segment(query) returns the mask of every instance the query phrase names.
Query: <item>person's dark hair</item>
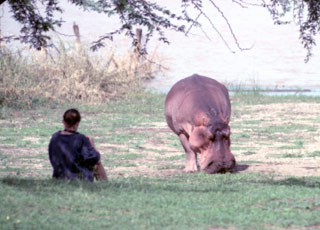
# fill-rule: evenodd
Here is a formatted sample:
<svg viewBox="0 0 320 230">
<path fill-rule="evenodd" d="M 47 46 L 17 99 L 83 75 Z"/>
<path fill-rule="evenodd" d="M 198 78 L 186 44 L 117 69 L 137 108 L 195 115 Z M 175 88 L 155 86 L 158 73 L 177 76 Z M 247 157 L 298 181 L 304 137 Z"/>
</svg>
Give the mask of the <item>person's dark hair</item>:
<svg viewBox="0 0 320 230">
<path fill-rule="evenodd" d="M 64 122 L 70 127 L 74 126 L 77 122 L 80 122 L 81 118 L 79 111 L 76 109 L 70 109 L 68 110 L 64 113 L 63 118 Z"/>
</svg>

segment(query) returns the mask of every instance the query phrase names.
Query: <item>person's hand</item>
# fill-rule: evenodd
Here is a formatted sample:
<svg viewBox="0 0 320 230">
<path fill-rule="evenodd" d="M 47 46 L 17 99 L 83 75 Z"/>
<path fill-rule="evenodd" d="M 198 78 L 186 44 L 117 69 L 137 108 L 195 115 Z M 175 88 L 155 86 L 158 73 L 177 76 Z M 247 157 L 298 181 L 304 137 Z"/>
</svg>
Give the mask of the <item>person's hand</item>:
<svg viewBox="0 0 320 230">
<path fill-rule="evenodd" d="M 95 148 L 95 146 L 93 138 L 91 136 L 87 136 L 87 138 L 88 138 L 91 145 Z"/>
<path fill-rule="evenodd" d="M 94 167 L 94 175 L 96 179 L 97 180 L 104 181 L 108 182 L 108 178 L 104 168 L 100 159 Z"/>
</svg>

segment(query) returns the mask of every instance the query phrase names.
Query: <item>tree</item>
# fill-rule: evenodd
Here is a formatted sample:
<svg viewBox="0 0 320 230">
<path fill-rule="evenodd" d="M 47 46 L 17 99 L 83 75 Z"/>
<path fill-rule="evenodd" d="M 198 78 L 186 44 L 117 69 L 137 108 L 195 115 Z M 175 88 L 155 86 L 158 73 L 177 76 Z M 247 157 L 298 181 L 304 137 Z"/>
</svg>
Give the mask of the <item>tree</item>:
<svg viewBox="0 0 320 230">
<path fill-rule="evenodd" d="M 92 48 L 95 49 L 103 45 L 103 40 L 108 39 L 112 39 L 115 34 L 125 33 L 135 39 L 134 30 L 135 26 L 147 27 L 147 39 L 148 41 L 155 32 L 159 35 L 159 39 L 167 43 L 168 41 L 164 33 L 164 29 L 171 29 L 177 31 L 184 31 L 184 25 L 177 22 L 196 23 L 195 21 L 188 17 L 187 13 L 183 10 L 181 15 L 175 15 L 165 8 L 155 3 L 151 3 L 145 0 L 99 0 L 95 1 L 91 0 L 68 0 L 73 4 L 89 11 L 93 11 L 105 14 L 107 16 L 117 15 L 121 23 L 121 27 L 102 36 L 98 40 L 94 42 Z M 17 37 L 10 36 L 1 38 L 2 40 L 9 41 L 13 39 L 18 39 L 22 42 L 31 44 L 34 48 L 39 49 L 48 46 L 50 39 L 46 32 L 53 31 L 63 23 L 62 19 L 58 19 L 54 18 L 54 13 L 57 12 L 63 13 L 63 9 L 59 5 L 59 0 L 44 0 L 40 1 L 32 0 L 7 0 L 7 2 L 16 21 L 22 24 L 21 35 Z M 4 3 L 6 0 L 0 0 L 0 5 Z"/>
<path fill-rule="evenodd" d="M 300 39 L 304 47 L 308 51 L 305 59 L 306 63 L 312 55 L 312 49 L 316 44 L 315 38 L 320 32 L 320 0 L 271 0 L 267 3 L 263 0 L 263 6 L 267 8 L 272 16 L 275 23 L 280 25 L 283 24 L 287 24 L 293 22 L 299 27 L 300 35 Z M 291 14 L 293 15 L 293 20 L 290 21 L 286 20 L 282 20 Z"/>
<path fill-rule="evenodd" d="M 13 36 L 5 37 L 1 38 L 1 40 L 9 41 L 13 39 L 18 39 L 23 42 L 31 44 L 35 48 L 39 49 L 42 47 L 46 47 L 50 38 L 45 32 L 54 31 L 56 26 L 61 26 L 62 20 L 60 19 L 55 19 L 53 15 L 56 12 L 62 12 L 62 10 L 59 6 L 57 1 L 53 0 L 49 0 L 43 1 L 44 8 L 44 12 L 41 13 L 39 10 L 35 0 L 8 0 L 9 5 L 13 14 L 14 19 L 22 25 L 21 31 L 21 35 L 18 37 Z M 4 3 L 6 0 L 0 0 L 0 5 Z"/>
<path fill-rule="evenodd" d="M 212 27 L 224 42 L 227 47 L 231 50 L 223 35 L 216 27 L 209 14 L 204 11 L 203 2 L 211 4 L 217 11 L 224 20 L 227 25 L 236 45 L 239 50 L 246 50 L 240 46 L 236 36 L 228 20 L 220 9 L 215 0 L 181 0 L 181 14 L 174 14 L 164 7 L 147 0 L 68 0 L 75 5 L 81 7 L 85 10 L 98 12 L 109 16 L 113 15 L 118 17 L 122 25 L 116 30 L 103 35 L 92 44 L 92 48 L 96 49 L 102 46 L 105 39 L 113 39 L 114 35 L 124 33 L 132 38 L 134 44 L 135 42 L 134 28 L 138 26 L 147 28 L 147 42 L 154 34 L 158 35 L 159 40 L 168 43 L 164 30 L 169 29 L 187 34 L 193 26 L 200 26 L 198 18 L 203 17 L 209 21 Z M 263 7 L 269 10 L 276 24 L 286 24 L 292 21 L 298 25 L 300 29 L 300 39 L 307 51 L 306 60 L 307 62 L 312 54 L 312 48 L 316 45 L 315 38 L 320 31 L 320 1 L 314 0 L 228 0 L 241 7 L 246 8 L 250 6 Z M 21 35 L 18 37 L 5 37 L 0 40 L 9 41 L 13 39 L 18 39 L 23 42 L 28 43 L 38 49 L 49 45 L 50 38 L 46 32 L 53 31 L 63 23 L 62 19 L 57 19 L 53 16 L 55 12 L 63 12 L 63 10 L 59 5 L 59 0 L 44 0 L 40 1 L 32 0 L 7 0 L 15 19 L 17 21 L 22 24 Z M 198 15 L 194 17 L 190 16 L 188 12 L 189 8 L 197 11 Z M 282 19 L 286 18 L 291 12 L 294 17 L 287 21 Z M 3 4 L 6 0 L 0 0 L 0 5 Z"/>
</svg>

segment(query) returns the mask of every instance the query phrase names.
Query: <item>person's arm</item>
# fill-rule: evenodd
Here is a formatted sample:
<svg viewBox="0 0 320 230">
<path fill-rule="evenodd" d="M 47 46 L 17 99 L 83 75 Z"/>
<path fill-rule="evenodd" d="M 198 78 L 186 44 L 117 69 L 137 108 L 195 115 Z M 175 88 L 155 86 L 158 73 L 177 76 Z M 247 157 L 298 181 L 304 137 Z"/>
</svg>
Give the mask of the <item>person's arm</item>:
<svg viewBox="0 0 320 230">
<path fill-rule="evenodd" d="M 101 180 L 108 181 L 107 175 L 105 171 L 103 164 L 102 166 L 101 158 L 94 167 L 94 175 L 97 180 Z M 90 143 L 94 148 L 97 152 L 97 150 L 94 143 L 93 138 L 90 136 L 88 136 L 88 138 L 90 142 Z"/>
<path fill-rule="evenodd" d="M 94 147 L 91 143 L 90 139 L 89 138 L 84 136 L 84 144 L 83 144 L 81 153 L 82 161 L 87 167 L 93 167 L 99 162 L 100 158 L 100 154 Z"/>
</svg>

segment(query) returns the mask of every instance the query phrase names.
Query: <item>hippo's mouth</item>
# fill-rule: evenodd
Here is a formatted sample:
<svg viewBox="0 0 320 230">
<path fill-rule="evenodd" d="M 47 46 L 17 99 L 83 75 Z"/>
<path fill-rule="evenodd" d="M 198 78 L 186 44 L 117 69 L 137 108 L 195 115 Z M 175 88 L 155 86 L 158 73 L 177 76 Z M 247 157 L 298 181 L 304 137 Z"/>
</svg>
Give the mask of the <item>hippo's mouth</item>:
<svg viewBox="0 0 320 230">
<path fill-rule="evenodd" d="M 234 162 L 232 162 L 232 164 L 228 166 L 226 165 L 228 164 L 219 164 L 212 162 L 203 170 L 203 171 L 209 174 L 224 174 L 230 172 L 231 174 L 234 170 L 236 163 Z"/>
</svg>

